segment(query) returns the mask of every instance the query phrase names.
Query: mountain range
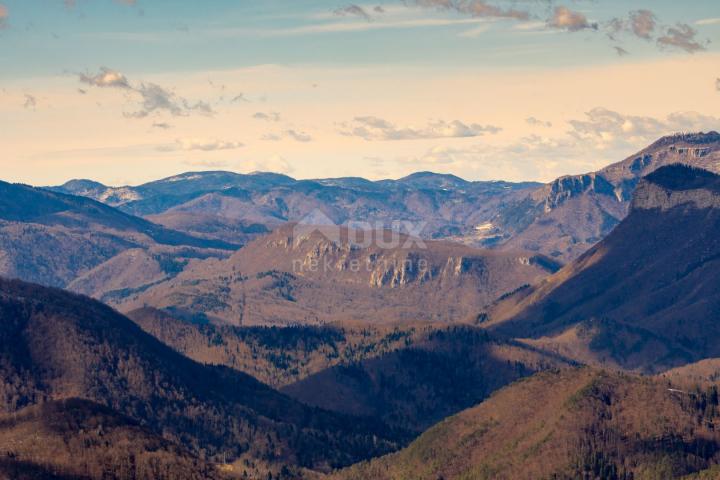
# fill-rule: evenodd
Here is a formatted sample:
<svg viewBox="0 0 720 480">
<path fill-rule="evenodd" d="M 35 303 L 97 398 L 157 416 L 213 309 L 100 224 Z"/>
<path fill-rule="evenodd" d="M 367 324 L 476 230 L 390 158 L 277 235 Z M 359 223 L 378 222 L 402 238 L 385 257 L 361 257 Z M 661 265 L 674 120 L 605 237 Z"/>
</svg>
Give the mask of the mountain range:
<svg viewBox="0 0 720 480">
<path fill-rule="evenodd" d="M 720 173 L 720 133 L 710 132 L 666 136 L 641 151 L 596 172 L 559 178 L 547 184 L 496 182 L 470 182 L 455 176 L 420 172 L 398 180 L 369 181 L 361 178 L 298 180 L 282 175 L 266 173 L 244 175 L 228 172 L 190 172 L 135 187 L 109 187 L 87 180 L 73 180 L 51 190 L 90 197 L 135 215 L 146 216 L 154 222 L 189 233 L 237 242 L 287 222 L 297 222 L 318 209 L 335 223 L 349 225 L 355 222 L 367 222 L 376 227 L 391 227 L 393 222 L 424 222 L 421 236 L 428 238 L 447 238 L 478 246 L 497 246 L 546 254 L 564 262 L 574 259 L 603 237 L 626 216 L 635 186 L 642 177 L 665 164 L 684 163 Z"/>
<path fill-rule="evenodd" d="M 0 274 L 57 287 L 69 287 L 72 282 L 79 281 L 101 264 L 132 252 L 148 257 L 155 278 L 163 278 L 192 258 L 205 258 L 209 256 L 226 256 L 239 246 L 216 239 L 205 239 L 167 228 L 144 219 L 130 215 L 91 199 L 58 193 L 23 185 L 0 182 Z M 138 278 L 128 278 L 126 282 L 115 277 L 115 286 L 134 284 Z"/>
<path fill-rule="evenodd" d="M 277 174 L 190 173 L 136 187 L 115 188 L 80 179 L 52 189 L 0 183 L 0 273 L 0 286 L 0 478 L 104 478 L 379 479 L 711 479 L 720 476 L 719 393 L 720 364 L 718 275 L 720 254 L 720 134 L 713 133 L 666 136 L 632 157 L 594 173 L 562 178 L 547 184 L 464 181 L 455 176 L 420 173 L 398 180 L 370 181 L 358 178 L 299 180 Z M 424 231 L 391 221 L 428 222 Z"/>
</svg>

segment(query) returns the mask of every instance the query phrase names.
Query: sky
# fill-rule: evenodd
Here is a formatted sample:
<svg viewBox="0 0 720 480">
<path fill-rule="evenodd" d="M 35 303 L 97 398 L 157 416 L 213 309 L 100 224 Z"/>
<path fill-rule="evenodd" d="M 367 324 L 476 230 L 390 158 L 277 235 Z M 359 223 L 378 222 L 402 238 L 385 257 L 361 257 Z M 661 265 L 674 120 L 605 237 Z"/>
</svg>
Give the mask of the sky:
<svg viewBox="0 0 720 480">
<path fill-rule="evenodd" d="M 716 0 L 673 1 L 565 0 L 378 0 L 370 3 L 333 0 L 0 0 L 0 180 L 52 186 L 74 178 L 89 178 L 111 185 L 134 185 L 192 170 L 275 171 L 299 178 L 359 176 L 371 179 L 398 178 L 416 171 L 451 173 L 470 180 L 550 181 L 558 176 L 592 171 L 629 156 L 663 135 L 684 131 L 720 130 L 720 3 Z"/>
</svg>

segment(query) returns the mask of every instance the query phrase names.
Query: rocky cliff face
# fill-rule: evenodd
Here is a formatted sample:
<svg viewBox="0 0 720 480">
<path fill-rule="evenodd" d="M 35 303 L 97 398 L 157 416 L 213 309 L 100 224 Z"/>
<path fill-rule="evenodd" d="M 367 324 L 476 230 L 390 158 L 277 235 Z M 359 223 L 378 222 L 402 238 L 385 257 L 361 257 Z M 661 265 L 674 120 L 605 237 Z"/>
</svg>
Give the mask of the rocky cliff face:
<svg viewBox="0 0 720 480">
<path fill-rule="evenodd" d="M 613 362 L 622 367 L 654 371 L 720 355 L 720 344 L 712 340 L 719 335 L 720 298 L 717 287 L 720 274 L 720 176 L 705 170 L 678 164 L 663 167 L 646 176 L 638 184 L 629 214 L 609 235 L 583 255 L 546 280 L 513 299 L 498 304 L 489 321 L 499 323 L 498 327 L 506 333 L 533 337 L 537 345 L 560 352 L 585 363 L 602 363 Z"/>
<path fill-rule="evenodd" d="M 506 204 L 492 222 L 506 240 L 503 248 L 516 248 L 544 253 L 565 261 L 574 259 L 608 234 L 628 213 L 633 195 L 641 178 L 664 166 L 675 164 L 684 164 L 720 173 L 720 135 L 716 132 L 704 133 L 681 134 L 664 137 L 638 153 L 594 173 L 562 177 L 532 192 L 524 200 Z"/>
<path fill-rule="evenodd" d="M 649 210 L 656 209 L 664 211 L 679 207 L 687 207 L 697 209 L 715 209 L 720 208 L 720 182 L 716 176 L 706 171 L 679 165 L 667 167 L 646 177 L 638 185 L 631 206 L 631 210 Z"/>
<path fill-rule="evenodd" d="M 204 314 L 208 319 L 232 323 L 257 324 L 321 323 L 348 319 L 376 323 L 404 320 L 449 322 L 474 319 L 486 304 L 502 295 L 543 278 L 560 268 L 558 263 L 544 256 L 519 252 L 498 252 L 447 242 L 413 239 L 403 235 L 396 236 L 396 244 L 390 241 L 392 234 L 386 231 L 362 232 L 331 228 L 327 236 L 319 231 L 323 228 L 297 231 L 291 224 L 252 242 L 225 261 L 209 260 L 192 264 L 177 277 L 153 286 L 143 293 L 131 292 L 127 297 L 114 300 L 118 307 L 129 310 L 146 305 L 178 311 L 194 318 Z M 370 242 L 363 235 L 374 236 Z"/>
<path fill-rule="evenodd" d="M 554 181 L 538 192 L 536 196 L 543 204 L 543 210 L 546 214 L 557 208 L 570 199 L 577 196 L 591 192 L 596 194 L 605 195 L 612 197 L 616 197 L 615 187 L 600 174 L 593 173 L 583 175 L 562 177 Z"/>
</svg>

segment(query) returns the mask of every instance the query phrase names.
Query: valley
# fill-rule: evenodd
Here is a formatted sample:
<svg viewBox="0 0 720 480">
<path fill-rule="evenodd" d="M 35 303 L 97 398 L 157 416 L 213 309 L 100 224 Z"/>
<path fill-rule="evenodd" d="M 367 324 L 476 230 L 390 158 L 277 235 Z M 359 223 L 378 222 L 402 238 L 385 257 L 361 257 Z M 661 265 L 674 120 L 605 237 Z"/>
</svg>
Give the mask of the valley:
<svg viewBox="0 0 720 480">
<path fill-rule="evenodd" d="M 633 158 L 587 176 L 567 177 L 547 185 L 476 184 L 441 175 L 419 174 L 390 183 L 342 179 L 302 183 L 285 176 L 206 173 L 174 177 L 172 189 L 164 181 L 128 191 L 80 181 L 50 190 L 6 183 L 1 211 L 3 276 L 22 280 L 0 280 L 1 385 L 0 472 L 10 478 L 225 478 L 322 479 L 601 478 L 713 478 L 720 462 L 716 432 L 719 346 L 713 340 L 718 311 L 716 271 L 720 201 L 716 133 L 663 138 Z M 397 195 L 381 202 L 405 212 L 397 224 L 382 222 L 401 211 L 363 213 L 361 189 L 367 196 Z M 503 241 L 472 241 L 463 228 L 504 237 Z M 420 234 L 410 221 L 428 217 L 433 232 Z M 267 206 L 289 202 L 288 194 L 300 195 L 282 215 Z M 463 197 L 452 215 L 437 199 Z M 563 221 L 580 228 L 566 244 Z M 342 198 L 329 211 L 319 199 Z M 406 210 L 427 201 L 431 210 Z"/>
</svg>

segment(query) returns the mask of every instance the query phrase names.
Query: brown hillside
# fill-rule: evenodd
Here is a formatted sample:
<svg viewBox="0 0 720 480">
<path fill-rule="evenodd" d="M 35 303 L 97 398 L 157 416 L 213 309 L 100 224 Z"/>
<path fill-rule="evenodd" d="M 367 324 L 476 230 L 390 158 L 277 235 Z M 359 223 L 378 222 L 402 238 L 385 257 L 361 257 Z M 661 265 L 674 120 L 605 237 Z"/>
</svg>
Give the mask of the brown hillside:
<svg viewBox="0 0 720 480">
<path fill-rule="evenodd" d="M 530 338 L 529 342 L 587 362 L 611 362 L 625 368 L 658 371 L 720 354 L 720 343 L 713 340 L 719 335 L 720 296 L 718 292 L 720 265 L 720 177 L 707 171 L 680 166 L 669 166 L 658 170 L 644 179 L 636 190 L 631 213 L 608 237 L 577 260 L 540 284 L 496 305 L 492 313 L 491 329 L 517 337 Z M 587 353 L 579 358 L 572 351 Z"/>
<path fill-rule="evenodd" d="M 384 323 L 402 321 L 446 322 L 475 320 L 475 315 L 485 305 L 500 296 L 541 279 L 558 268 L 558 264 L 544 256 L 489 251 L 446 242 L 423 241 L 399 235 L 399 245 L 385 247 L 379 242 L 390 240 L 389 232 L 358 232 L 342 228 L 337 239 L 311 227 L 290 224 L 252 242 L 225 261 L 211 260 L 192 264 L 177 277 L 112 303 L 127 311 L 146 306 L 167 309 L 177 315 L 197 321 L 211 320 L 237 325 L 263 325 L 316 324 L 343 321 L 362 321 L 368 323 Z M 369 246 L 361 246 L 366 239 L 363 235 L 373 235 Z M 350 241 L 351 234 L 358 234 L 357 239 Z"/>
<path fill-rule="evenodd" d="M 186 447 L 199 456 L 217 459 L 221 455 L 229 460 L 240 458 L 253 462 L 293 465 L 322 469 L 386 451 L 394 446 L 387 431 L 381 426 L 306 407 L 262 384 L 248 375 L 225 368 L 203 366 L 177 353 L 145 333 L 131 321 L 105 306 L 87 298 L 16 281 L 0 280 L 0 410 L 10 413 L 44 401 L 77 397 L 91 400 L 111 408 L 170 440 Z"/>
<path fill-rule="evenodd" d="M 134 421 L 98 404 L 78 399 L 67 399 L 24 408 L 17 413 L 0 415 L 0 477 L 16 479 L 38 480 L 52 478 L 71 478 L 87 480 L 100 480 L 111 478 L 122 480 L 196 480 L 221 478 L 215 467 L 197 459 L 185 450 L 141 427 Z"/>
<path fill-rule="evenodd" d="M 715 427 L 719 420 L 717 395 L 704 391 L 696 396 L 670 390 L 666 384 L 649 379 L 582 368 L 552 373 L 544 372 L 506 387 L 481 404 L 445 420 L 429 430 L 404 450 L 339 472 L 331 478 L 347 480 L 402 480 L 471 479 L 475 480 L 595 479 L 673 479 L 711 468 L 720 461 L 720 436 Z"/>
</svg>

